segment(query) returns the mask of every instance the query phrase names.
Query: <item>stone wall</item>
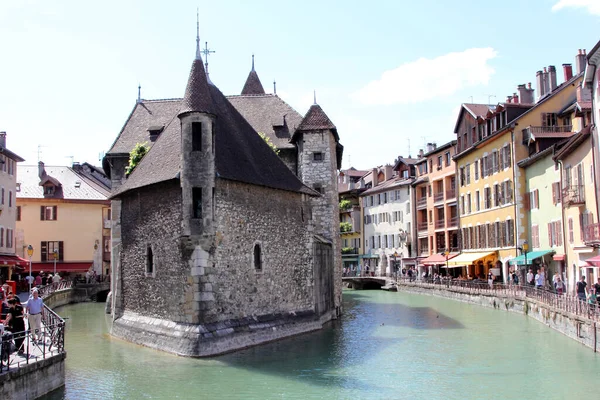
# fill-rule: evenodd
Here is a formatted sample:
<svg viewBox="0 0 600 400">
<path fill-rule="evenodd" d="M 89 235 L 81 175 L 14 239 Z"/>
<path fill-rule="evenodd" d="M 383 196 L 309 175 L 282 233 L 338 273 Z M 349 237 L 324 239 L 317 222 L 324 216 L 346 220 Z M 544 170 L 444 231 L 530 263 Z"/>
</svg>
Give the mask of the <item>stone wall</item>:
<svg viewBox="0 0 600 400">
<path fill-rule="evenodd" d="M 334 303 L 336 308 L 341 307 L 341 297 L 342 283 L 340 278 L 342 273 L 341 240 L 339 233 L 339 198 L 337 186 L 337 154 L 335 139 L 332 132 L 326 130 L 324 131 L 304 132 L 298 143 L 298 175 L 305 184 L 311 188 L 320 187 L 322 192 L 322 196 L 311 200 L 313 207 L 313 219 L 315 226 L 315 233 L 321 235 L 332 242 L 333 261 L 335 282 L 334 295 Z M 315 161 L 313 155 L 316 151 L 322 153 L 322 161 Z"/>
<path fill-rule="evenodd" d="M 6 373 L 0 374 L 0 399 L 21 400 L 38 398 L 65 385 L 65 362 L 66 354 L 64 353 L 26 365 L 18 369 L 10 371 Z"/>
<path fill-rule="evenodd" d="M 214 299 L 213 308 L 205 315 L 204 322 L 210 322 L 264 315 L 279 312 L 294 312 L 314 309 L 313 287 L 314 283 L 309 242 L 309 204 L 305 203 L 302 194 L 273 189 L 224 180 L 217 180 L 216 221 L 217 238 L 215 244 L 214 265 L 205 268 L 204 285 L 205 292 L 212 292 Z M 260 245 L 262 260 L 262 270 L 256 270 L 254 263 L 254 244 Z"/>
<path fill-rule="evenodd" d="M 596 323 L 586 318 L 554 308 L 531 298 L 519 298 L 497 294 L 470 294 L 457 289 L 448 288 L 441 286 L 422 286 L 415 284 L 397 283 L 398 291 L 436 296 L 506 311 L 515 312 L 531 317 L 574 340 L 594 350 L 598 348 L 599 342 Z"/>
<path fill-rule="evenodd" d="M 154 316 L 174 321 L 186 321 L 184 303 L 186 290 L 192 285 L 189 280 L 190 272 L 187 261 L 182 260 L 181 243 L 182 218 L 181 189 L 177 180 L 171 180 L 140 189 L 132 194 L 122 196 L 121 223 L 122 248 L 120 266 L 122 301 L 126 310 L 149 316 Z M 147 256 L 149 247 L 152 251 L 153 273 L 147 273 Z"/>
</svg>

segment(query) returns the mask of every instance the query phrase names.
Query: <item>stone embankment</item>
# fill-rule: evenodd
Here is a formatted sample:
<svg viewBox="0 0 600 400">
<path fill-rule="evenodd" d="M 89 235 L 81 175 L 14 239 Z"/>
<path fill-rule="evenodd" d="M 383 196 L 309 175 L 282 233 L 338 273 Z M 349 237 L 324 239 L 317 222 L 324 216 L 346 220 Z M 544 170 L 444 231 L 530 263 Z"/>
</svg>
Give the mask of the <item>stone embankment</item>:
<svg viewBox="0 0 600 400">
<path fill-rule="evenodd" d="M 598 309 L 590 306 L 570 296 L 558 296 L 548 291 L 538 292 L 531 288 L 495 285 L 495 289 L 490 289 L 485 285 L 474 287 L 465 287 L 417 282 L 409 282 L 401 280 L 397 282 L 398 291 L 429 295 L 460 301 L 481 306 L 523 314 L 538 321 L 595 351 L 598 349 L 597 323 L 600 322 L 600 315 Z"/>
</svg>

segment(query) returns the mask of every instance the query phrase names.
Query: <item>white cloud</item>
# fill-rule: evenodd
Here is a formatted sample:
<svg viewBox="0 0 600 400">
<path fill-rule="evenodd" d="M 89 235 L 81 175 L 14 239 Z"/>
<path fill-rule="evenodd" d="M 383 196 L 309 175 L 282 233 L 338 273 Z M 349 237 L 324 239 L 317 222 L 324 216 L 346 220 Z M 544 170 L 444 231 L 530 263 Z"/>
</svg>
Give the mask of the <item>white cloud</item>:
<svg viewBox="0 0 600 400">
<path fill-rule="evenodd" d="M 404 103 L 416 103 L 436 98 L 449 96 L 461 89 L 467 87 L 487 84 L 491 76 L 495 71 L 487 62 L 497 56 L 497 52 L 491 48 L 474 48 L 459 52 L 455 52 L 443 55 L 433 59 L 421 58 L 415 61 L 404 64 L 395 69 L 384 72 L 380 79 L 371 82 L 350 96 L 363 104 L 374 105 L 386 105 Z"/>
<path fill-rule="evenodd" d="M 565 8 L 585 8 L 591 14 L 600 16 L 600 0 L 560 0 L 552 7 L 552 11 L 559 11 Z"/>
</svg>

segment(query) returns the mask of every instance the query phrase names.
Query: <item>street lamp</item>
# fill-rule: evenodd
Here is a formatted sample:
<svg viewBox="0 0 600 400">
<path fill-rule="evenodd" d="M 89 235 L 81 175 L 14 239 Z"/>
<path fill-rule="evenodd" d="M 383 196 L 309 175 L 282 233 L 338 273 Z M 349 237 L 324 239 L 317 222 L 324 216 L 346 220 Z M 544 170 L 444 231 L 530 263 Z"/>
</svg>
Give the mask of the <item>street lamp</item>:
<svg viewBox="0 0 600 400">
<path fill-rule="evenodd" d="M 33 281 L 32 274 L 32 257 L 34 250 L 32 245 L 28 245 L 27 249 L 27 253 L 29 258 L 29 280 L 28 278 L 29 284 L 29 293 L 31 293 L 32 279 Z"/>
<path fill-rule="evenodd" d="M 54 265 L 54 273 L 53 277 L 56 276 L 56 266 L 57 260 L 59 256 L 59 253 L 57 249 L 54 249 L 53 253 Z"/>
<path fill-rule="evenodd" d="M 525 263 L 525 267 L 526 269 L 528 264 L 527 261 L 528 243 L 526 240 L 525 240 L 522 245 L 522 249 L 524 256 Z"/>
</svg>

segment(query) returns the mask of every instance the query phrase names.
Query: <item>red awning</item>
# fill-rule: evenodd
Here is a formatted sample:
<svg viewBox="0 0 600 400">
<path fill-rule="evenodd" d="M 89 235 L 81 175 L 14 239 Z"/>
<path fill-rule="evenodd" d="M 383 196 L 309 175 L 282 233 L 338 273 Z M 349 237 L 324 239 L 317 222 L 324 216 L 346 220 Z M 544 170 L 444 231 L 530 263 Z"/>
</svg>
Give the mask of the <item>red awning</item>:
<svg viewBox="0 0 600 400">
<path fill-rule="evenodd" d="M 600 255 L 598 256 L 596 256 L 589 259 L 585 260 L 590 266 L 600 267 Z"/>
<path fill-rule="evenodd" d="M 563 254 L 557 254 L 553 255 L 553 260 L 556 261 L 564 261 L 565 259 L 565 255 Z"/>
<path fill-rule="evenodd" d="M 12 266 L 23 267 L 26 265 L 28 265 L 29 261 L 15 255 L 0 255 L 0 267 L 7 266 Z"/>
<path fill-rule="evenodd" d="M 442 254 L 434 254 L 424 259 L 420 260 L 421 263 L 426 266 L 441 265 L 445 265 L 446 261 L 446 257 Z M 448 260 L 452 259 L 458 255 L 458 253 L 450 253 L 448 256 Z"/>
<path fill-rule="evenodd" d="M 90 262 L 77 263 L 61 262 L 56 262 L 56 272 L 84 272 L 88 270 L 93 264 Z M 43 271 L 47 273 L 50 272 L 50 273 L 54 271 L 54 263 L 32 263 L 32 272 L 38 272 Z"/>
</svg>

